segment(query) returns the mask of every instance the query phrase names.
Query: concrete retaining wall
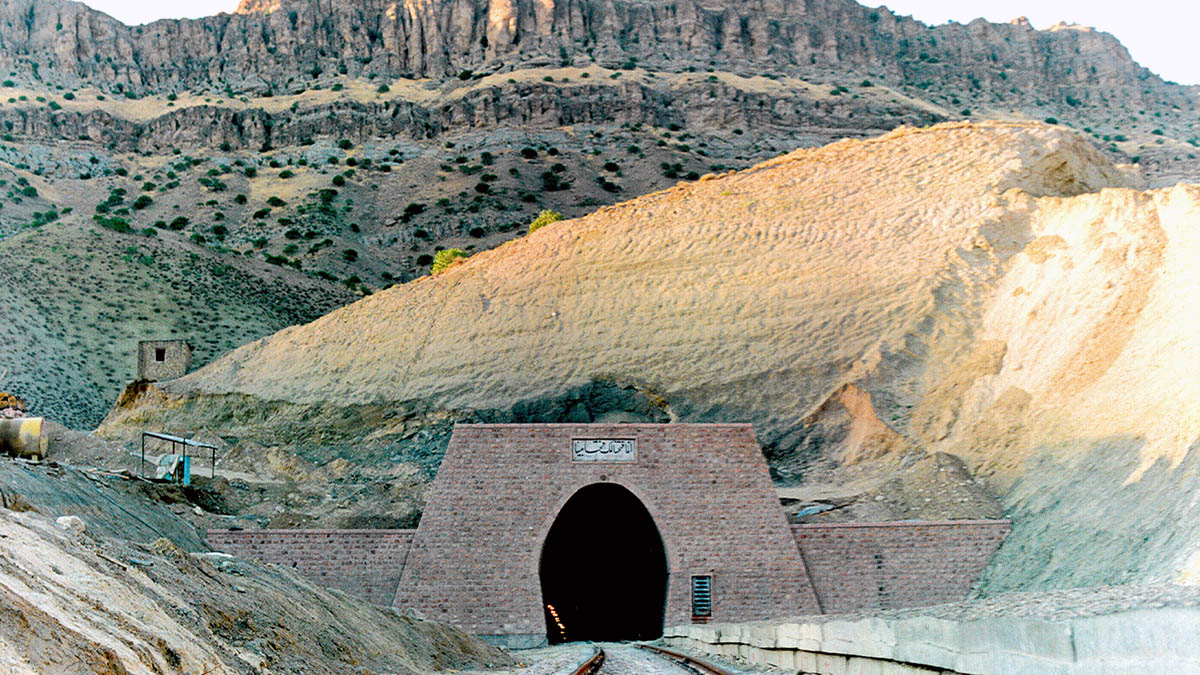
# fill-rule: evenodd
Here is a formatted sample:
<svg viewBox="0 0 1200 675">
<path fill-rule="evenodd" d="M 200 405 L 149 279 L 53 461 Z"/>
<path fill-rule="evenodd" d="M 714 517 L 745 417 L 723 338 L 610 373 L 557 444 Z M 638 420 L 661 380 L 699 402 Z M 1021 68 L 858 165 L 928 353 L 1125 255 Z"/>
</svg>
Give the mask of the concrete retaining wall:
<svg viewBox="0 0 1200 675">
<path fill-rule="evenodd" d="M 1054 620 L 1003 615 L 969 620 L 916 616 L 902 618 L 818 619 L 778 623 L 688 625 L 669 627 L 663 639 L 670 646 L 697 653 L 740 657 L 754 663 L 769 664 L 794 672 L 830 675 L 904 675 L 935 672 L 1026 674 L 1097 675 L 1133 673 L 1200 673 L 1200 607 L 1164 608 L 1122 611 L 1104 615 Z"/>
</svg>

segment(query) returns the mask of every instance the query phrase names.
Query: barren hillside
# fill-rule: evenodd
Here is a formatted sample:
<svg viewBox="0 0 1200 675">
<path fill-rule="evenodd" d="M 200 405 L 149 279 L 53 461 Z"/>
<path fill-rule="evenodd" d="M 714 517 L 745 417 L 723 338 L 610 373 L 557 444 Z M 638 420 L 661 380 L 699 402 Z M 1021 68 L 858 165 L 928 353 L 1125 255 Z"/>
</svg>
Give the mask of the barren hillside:
<svg viewBox="0 0 1200 675">
<path fill-rule="evenodd" d="M 1200 283 L 1195 264 L 1200 187 L 1139 191 L 1136 175 L 1112 164 L 1079 136 L 1044 124 L 946 124 L 796 152 L 745 171 L 706 178 L 550 226 L 457 264 L 444 273 L 380 292 L 311 323 L 259 340 L 114 411 L 100 431 L 118 438 L 143 424 L 217 430 L 268 445 L 291 445 L 318 462 L 338 455 L 364 463 L 424 459 L 436 463 L 437 439 L 453 420 L 572 421 L 627 419 L 753 422 L 780 481 L 790 485 L 905 453 L 944 451 L 963 456 L 997 493 L 1017 522 L 988 581 L 988 590 L 1195 577 L 1200 534 L 1190 483 L 1200 429 L 1200 331 L 1190 307 Z"/>
<path fill-rule="evenodd" d="M 30 229 L 0 241 L 0 307 L 5 318 L 0 324 L 0 370 L 6 386 L 18 391 L 36 414 L 48 415 L 74 428 L 89 429 L 105 416 L 125 384 L 136 377 L 136 343 L 142 339 L 187 339 L 195 348 L 193 361 L 198 366 L 235 347 L 289 325 L 307 321 L 349 301 L 355 295 L 338 285 L 241 257 L 222 256 L 168 232 L 152 237 L 118 233 L 94 224 L 59 222 Z"/>
</svg>

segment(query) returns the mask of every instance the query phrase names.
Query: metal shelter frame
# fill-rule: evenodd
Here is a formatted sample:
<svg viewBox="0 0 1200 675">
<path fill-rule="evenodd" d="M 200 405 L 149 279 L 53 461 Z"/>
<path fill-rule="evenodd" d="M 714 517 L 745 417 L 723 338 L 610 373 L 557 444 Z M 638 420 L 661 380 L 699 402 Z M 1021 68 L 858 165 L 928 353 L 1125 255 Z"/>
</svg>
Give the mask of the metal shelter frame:
<svg viewBox="0 0 1200 675">
<path fill-rule="evenodd" d="M 141 435 L 141 461 L 139 475 L 144 477 L 146 442 L 147 437 L 170 442 L 174 451 L 177 445 L 182 448 L 182 454 L 185 459 L 188 455 L 186 448 L 211 449 L 211 477 L 215 479 L 216 453 L 216 446 L 191 439 L 158 432 L 143 431 Z"/>
</svg>

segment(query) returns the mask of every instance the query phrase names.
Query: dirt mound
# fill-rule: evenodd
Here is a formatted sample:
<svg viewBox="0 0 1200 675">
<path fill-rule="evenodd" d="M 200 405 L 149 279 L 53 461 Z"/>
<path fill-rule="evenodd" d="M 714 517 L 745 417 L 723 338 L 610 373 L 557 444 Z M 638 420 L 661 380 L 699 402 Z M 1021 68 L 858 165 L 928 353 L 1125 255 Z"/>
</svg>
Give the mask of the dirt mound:
<svg viewBox="0 0 1200 675">
<path fill-rule="evenodd" d="M 926 454 L 922 451 L 890 453 L 884 460 L 847 466 L 834 464 L 825 472 L 815 467 L 808 472 L 805 485 L 778 490 L 791 523 L 816 523 L 869 521 L 994 519 L 1006 517 L 1002 507 L 983 481 L 974 477 L 961 459 L 945 452 Z"/>
</svg>

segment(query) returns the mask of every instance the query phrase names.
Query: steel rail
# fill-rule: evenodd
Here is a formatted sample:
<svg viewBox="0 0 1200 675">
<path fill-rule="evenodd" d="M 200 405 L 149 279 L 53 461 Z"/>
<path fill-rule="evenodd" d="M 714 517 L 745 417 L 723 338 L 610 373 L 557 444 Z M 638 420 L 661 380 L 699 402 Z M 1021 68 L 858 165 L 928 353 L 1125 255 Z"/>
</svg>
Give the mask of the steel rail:
<svg viewBox="0 0 1200 675">
<path fill-rule="evenodd" d="M 572 675 L 592 675 L 600 670 L 605 660 L 605 652 L 597 646 L 595 653 L 591 657 L 572 672 Z"/>
<path fill-rule="evenodd" d="M 688 655 L 672 650 L 644 644 L 636 644 L 635 646 L 659 655 L 668 659 L 682 664 L 705 675 L 734 675 L 729 671 L 705 662 Z"/>
</svg>

